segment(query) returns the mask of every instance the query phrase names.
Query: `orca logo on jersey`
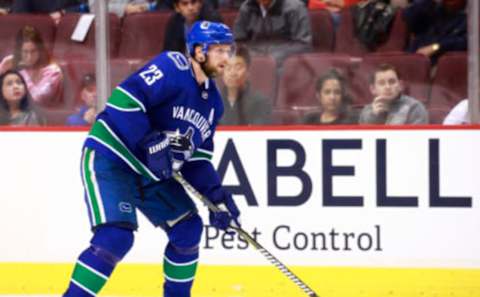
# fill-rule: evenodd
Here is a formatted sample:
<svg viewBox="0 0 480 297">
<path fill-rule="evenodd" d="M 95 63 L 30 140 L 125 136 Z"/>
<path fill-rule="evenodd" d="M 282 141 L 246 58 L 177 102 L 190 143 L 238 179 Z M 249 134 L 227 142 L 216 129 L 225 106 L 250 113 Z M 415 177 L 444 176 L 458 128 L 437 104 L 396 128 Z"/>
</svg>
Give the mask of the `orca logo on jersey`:
<svg viewBox="0 0 480 297">
<path fill-rule="evenodd" d="M 168 131 L 170 132 L 165 132 L 168 137 L 171 150 L 173 154 L 173 166 L 174 170 L 179 170 L 184 161 L 188 159 L 192 156 L 195 146 L 193 140 L 193 136 L 195 131 L 193 127 L 189 127 L 186 132 L 182 134 L 178 129 L 174 132 Z"/>
</svg>

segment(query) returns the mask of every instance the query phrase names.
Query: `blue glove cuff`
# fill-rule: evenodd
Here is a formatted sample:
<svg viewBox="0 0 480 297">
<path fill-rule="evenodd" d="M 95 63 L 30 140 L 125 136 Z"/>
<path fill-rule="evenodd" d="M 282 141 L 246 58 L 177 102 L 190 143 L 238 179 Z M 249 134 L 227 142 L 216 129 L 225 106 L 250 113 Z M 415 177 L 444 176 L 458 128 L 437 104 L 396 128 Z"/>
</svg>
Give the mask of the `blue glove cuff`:
<svg viewBox="0 0 480 297">
<path fill-rule="evenodd" d="M 147 166 L 158 179 L 162 180 L 170 178 L 172 175 L 172 154 L 170 149 L 169 140 L 167 136 L 163 133 L 159 132 L 154 132 L 149 134 L 141 141 L 140 146 L 143 153 L 145 157 L 145 162 Z"/>
</svg>

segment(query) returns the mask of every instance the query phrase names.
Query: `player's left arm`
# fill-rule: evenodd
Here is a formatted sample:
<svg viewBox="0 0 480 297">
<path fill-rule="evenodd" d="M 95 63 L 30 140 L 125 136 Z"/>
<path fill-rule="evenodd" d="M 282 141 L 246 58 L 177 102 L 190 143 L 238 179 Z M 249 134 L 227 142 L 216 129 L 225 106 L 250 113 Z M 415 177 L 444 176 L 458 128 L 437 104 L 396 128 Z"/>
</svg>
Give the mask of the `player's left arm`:
<svg viewBox="0 0 480 297">
<path fill-rule="evenodd" d="M 210 212 L 210 223 L 217 228 L 225 230 L 229 227 L 232 221 L 239 226 L 239 220 L 238 220 L 240 213 L 231 195 L 222 185 L 220 178 L 211 161 L 213 153 L 213 141 L 211 136 L 199 149 L 197 149 L 189 160 L 185 162 L 181 170 L 183 177 L 198 191 L 226 212 L 214 213 Z"/>
<path fill-rule="evenodd" d="M 150 120 L 151 110 L 172 96 L 176 89 L 171 86 L 171 74 L 175 72 L 173 60 L 169 55 L 161 55 L 148 63 L 124 81 L 115 89 L 107 102 L 105 112 L 101 114 L 99 121 L 106 129 L 112 132 L 132 155 L 130 155 L 130 162 L 135 162 L 141 173 L 155 180 L 160 180 L 168 177 L 171 165 L 163 160 L 168 160 L 169 152 L 168 147 L 163 144 L 166 136 L 155 130 Z"/>
</svg>

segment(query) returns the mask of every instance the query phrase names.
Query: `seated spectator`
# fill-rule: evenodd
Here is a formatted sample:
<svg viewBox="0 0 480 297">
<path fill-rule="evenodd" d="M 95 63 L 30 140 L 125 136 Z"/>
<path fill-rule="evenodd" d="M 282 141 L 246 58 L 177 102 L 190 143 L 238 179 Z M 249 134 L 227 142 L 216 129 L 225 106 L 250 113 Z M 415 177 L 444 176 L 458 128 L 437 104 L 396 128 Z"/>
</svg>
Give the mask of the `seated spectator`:
<svg viewBox="0 0 480 297">
<path fill-rule="evenodd" d="M 88 7 L 85 0 L 58 0 L 54 1 L 36 0 L 13 0 L 12 13 L 48 13 L 53 20 L 55 24 L 59 23 L 62 17 L 65 12 L 88 12 Z"/>
<path fill-rule="evenodd" d="M 372 103 L 364 107 L 360 114 L 359 124 L 386 124 L 390 125 L 399 124 L 428 124 L 428 112 L 422 103 L 414 98 L 403 94 L 403 87 L 397 70 L 392 65 L 386 64 L 382 64 L 375 69 L 370 79 L 370 90 L 374 98 Z"/>
<path fill-rule="evenodd" d="M 158 6 L 157 1 L 143 0 L 108 0 L 108 12 L 116 14 L 120 19 L 124 16 L 133 14 L 140 13 L 157 10 Z M 89 10 L 94 13 L 94 0 L 89 0 Z"/>
<path fill-rule="evenodd" d="M 271 55 L 276 59 L 277 65 L 281 65 L 284 59 L 292 54 L 307 52 L 312 49 L 312 32 L 309 15 L 305 4 L 299 0 L 245 0 L 240 9 L 234 25 L 234 36 L 237 42 L 244 43 L 248 46 L 253 54 Z"/>
<path fill-rule="evenodd" d="M 91 125 L 95 120 L 96 116 L 97 92 L 95 76 L 92 74 L 88 74 L 84 76 L 79 96 L 81 101 L 83 105 L 78 108 L 78 112 L 72 115 L 67 118 L 66 125 L 73 126 L 82 126 Z"/>
<path fill-rule="evenodd" d="M 323 9 L 329 11 L 332 17 L 333 23 L 335 28 L 339 26 L 340 20 L 340 11 L 345 8 L 349 7 L 356 4 L 363 0 L 308 0 L 308 9 L 310 10 Z"/>
<path fill-rule="evenodd" d="M 11 8 L 13 0 L 0 0 L 0 16 L 8 14 L 11 10 Z"/>
<path fill-rule="evenodd" d="M 358 124 L 358 113 L 353 110 L 350 105 L 350 98 L 347 93 L 346 88 L 346 80 L 335 70 L 331 70 L 318 78 L 315 87 L 316 90 L 315 95 L 319 103 L 321 111 L 315 112 L 306 115 L 302 123 L 309 124 L 331 125 L 342 124 Z"/>
<path fill-rule="evenodd" d="M 466 0 L 442 0 L 441 2 L 433 0 L 415 0 L 404 11 L 403 15 L 410 31 L 413 32 L 413 37 L 407 49 L 410 52 L 414 52 L 419 53 L 431 58 L 433 64 L 437 62 L 439 56 L 448 51 L 467 51 L 467 19 L 465 11 Z"/>
<path fill-rule="evenodd" d="M 463 99 L 452 109 L 446 117 L 443 122 L 444 125 L 460 125 L 469 124 L 471 123 L 468 110 L 469 108 L 469 104 L 468 99 Z"/>
<path fill-rule="evenodd" d="M 249 80 L 250 56 L 247 47 L 239 45 L 235 54 L 228 62 L 225 68 L 222 79 L 225 86 L 222 91 L 222 95 L 224 108 L 224 113 L 222 118 L 220 124 L 225 125 L 253 125 L 270 124 L 272 107 L 269 99 L 260 93 L 252 89 Z"/>
<path fill-rule="evenodd" d="M 17 33 L 15 45 L 14 54 L 4 58 L 0 64 L 0 74 L 10 69 L 15 69 L 19 70 L 26 82 L 34 103 L 46 107 L 58 105 L 61 100 L 63 84 L 63 75 L 59 66 L 51 61 L 40 33 L 33 26 L 26 26 Z"/>
<path fill-rule="evenodd" d="M 43 124 L 43 120 L 41 120 L 38 114 L 33 110 L 30 99 L 26 83 L 20 73 L 14 70 L 9 70 L 0 76 L 0 125 L 11 125 L 15 126 L 20 125 L 25 125 L 30 126 Z"/>
<path fill-rule="evenodd" d="M 167 51 L 176 51 L 186 53 L 185 38 L 186 34 L 195 21 L 204 20 L 216 22 L 222 22 L 222 19 L 218 12 L 211 6 L 210 2 L 201 0 L 173 0 L 175 12 L 169 20 L 165 29 L 164 50 Z"/>
</svg>

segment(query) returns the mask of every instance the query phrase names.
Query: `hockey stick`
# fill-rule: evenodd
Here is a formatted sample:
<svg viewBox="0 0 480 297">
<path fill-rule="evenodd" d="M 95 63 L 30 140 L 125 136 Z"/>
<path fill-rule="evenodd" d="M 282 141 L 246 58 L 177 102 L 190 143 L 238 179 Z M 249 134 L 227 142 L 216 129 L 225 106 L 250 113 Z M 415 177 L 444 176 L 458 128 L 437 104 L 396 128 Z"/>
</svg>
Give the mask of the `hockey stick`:
<svg viewBox="0 0 480 297">
<path fill-rule="evenodd" d="M 306 284 L 301 280 L 289 269 L 273 255 L 267 250 L 259 243 L 247 232 L 240 227 L 234 226 L 229 227 L 233 229 L 264 256 L 268 259 L 268 261 L 281 271 L 284 275 L 294 283 L 301 289 L 310 297 L 318 297 L 318 295 Z M 174 173 L 173 176 L 180 184 L 196 198 L 206 205 L 208 209 L 214 212 L 218 212 L 223 211 L 214 204 L 204 196 L 200 193 L 188 182 L 178 173 Z"/>
</svg>

